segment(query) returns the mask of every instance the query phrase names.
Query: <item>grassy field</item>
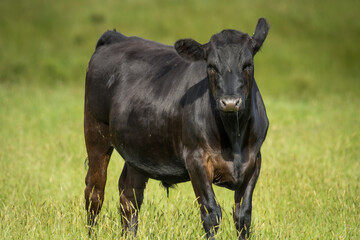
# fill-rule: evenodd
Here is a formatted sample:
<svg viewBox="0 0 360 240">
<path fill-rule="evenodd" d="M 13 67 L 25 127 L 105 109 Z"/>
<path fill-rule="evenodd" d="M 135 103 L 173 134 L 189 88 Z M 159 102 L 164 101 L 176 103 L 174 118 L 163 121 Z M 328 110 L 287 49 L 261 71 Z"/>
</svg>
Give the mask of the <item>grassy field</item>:
<svg viewBox="0 0 360 240">
<path fill-rule="evenodd" d="M 262 50 L 256 57 L 255 75 L 266 105 L 270 121 L 268 136 L 262 150 L 263 160 L 261 174 L 253 197 L 252 239 L 360 239 L 360 67 L 360 22 L 358 18 L 359 1 L 279 1 L 275 4 L 262 0 L 247 2 L 231 0 L 222 2 L 213 0 L 185 1 L 145 0 L 107 1 L 44 1 L 6 0 L 0 2 L 0 239 L 87 239 L 83 192 L 86 169 L 84 162 L 86 155 L 82 126 L 85 69 L 98 37 L 107 29 L 116 29 L 128 35 L 137 35 L 172 45 L 178 38 L 191 37 L 203 43 L 214 33 L 226 28 L 233 28 L 253 33 L 258 16 L 266 17 L 271 25 L 270 32 Z M 205 239 L 198 208 L 190 183 L 179 184 L 175 189 L 170 189 L 170 198 L 166 199 L 166 190 L 156 181 L 150 181 L 146 190 L 139 223 L 138 239 Z M 98 239 L 121 239 L 117 183 L 124 162 L 118 154 L 113 154 L 109 167 L 105 201 L 96 230 Z M 216 193 L 223 210 L 223 218 L 217 239 L 236 239 L 236 231 L 232 220 L 233 192 L 215 186 Z"/>
</svg>

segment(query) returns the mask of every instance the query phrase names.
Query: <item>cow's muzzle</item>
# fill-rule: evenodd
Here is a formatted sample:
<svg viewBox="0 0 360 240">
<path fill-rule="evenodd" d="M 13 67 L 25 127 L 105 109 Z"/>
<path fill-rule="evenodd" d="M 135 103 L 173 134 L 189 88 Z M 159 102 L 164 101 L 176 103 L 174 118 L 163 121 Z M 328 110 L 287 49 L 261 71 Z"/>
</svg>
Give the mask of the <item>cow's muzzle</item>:
<svg viewBox="0 0 360 240">
<path fill-rule="evenodd" d="M 240 109 L 242 104 L 242 100 L 240 97 L 234 96 L 225 96 L 220 98 L 219 97 L 218 104 L 219 110 L 226 112 L 238 112 Z"/>
</svg>

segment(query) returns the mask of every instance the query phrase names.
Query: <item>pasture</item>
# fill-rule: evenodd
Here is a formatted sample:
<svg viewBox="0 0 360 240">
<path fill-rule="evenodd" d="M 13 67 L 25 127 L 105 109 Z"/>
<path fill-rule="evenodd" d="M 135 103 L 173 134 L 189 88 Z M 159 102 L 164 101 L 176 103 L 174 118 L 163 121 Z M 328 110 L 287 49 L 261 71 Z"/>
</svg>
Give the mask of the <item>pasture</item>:
<svg viewBox="0 0 360 240">
<path fill-rule="evenodd" d="M 179 38 L 191 37 L 203 43 L 207 42 L 211 35 L 225 28 L 232 28 L 253 34 L 258 17 L 266 17 L 271 27 L 263 48 L 255 57 L 255 78 L 262 93 L 270 123 L 268 134 L 262 149 L 262 168 L 253 199 L 252 239 L 360 239 L 360 233 L 360 67 L 360 23 L 358 19 L 359 2 L 351 0 L 341 1 L 279 1 L 275 4 L 262 0 L 247 3 L 233 0 L 222 2 L 213 0 L 185 1 L 146 0 L 124 1 L 60 1 L 50 3 L 46 1 L 5 0 L 0 2 L 0 233 L 1 239 L 87 239 L 87 234 L 84 195 L 86 167 L 86 153 L 83 134 L 83 105 L 85 70 L 98 38 L 105 30 L 114 28 L 127 35 L 135 35 L 172 45 Z M 166 190 L 157 181 L 149 180 L 139 218 L 138 239 L 205 239 L 197 203 L 190 183 L 179 184 L 166 198 Z M 95 231 L 99 239 L 123 239 L 121 235 L 117 183 L 124 162 L 117 153 L 112 156 L 109 166 L 104 205 Z M 216 195 L 223 211 L 223 218 L 217 239 L 237 239 L 232 217 L 233 192 L 215 186 Z"/>
</svg>

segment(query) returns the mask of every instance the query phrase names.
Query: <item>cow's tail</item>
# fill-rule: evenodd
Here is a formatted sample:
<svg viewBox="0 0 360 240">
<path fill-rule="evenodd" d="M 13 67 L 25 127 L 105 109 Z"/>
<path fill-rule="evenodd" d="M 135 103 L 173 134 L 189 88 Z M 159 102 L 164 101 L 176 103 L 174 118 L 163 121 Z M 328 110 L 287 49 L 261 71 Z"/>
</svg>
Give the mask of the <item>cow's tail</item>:
<svg viewBox="0 0 360 240">
<path fill-rule="evenodd" d="M 114 44 L 115 43 L 120 42 L 126 39 L 127 37 L 124 35 L 118 32 L 114 29 L 113 31 L 108 30 L 100 37 L 96 45 L 96 49 L 104 45 Z"/>
</svg>

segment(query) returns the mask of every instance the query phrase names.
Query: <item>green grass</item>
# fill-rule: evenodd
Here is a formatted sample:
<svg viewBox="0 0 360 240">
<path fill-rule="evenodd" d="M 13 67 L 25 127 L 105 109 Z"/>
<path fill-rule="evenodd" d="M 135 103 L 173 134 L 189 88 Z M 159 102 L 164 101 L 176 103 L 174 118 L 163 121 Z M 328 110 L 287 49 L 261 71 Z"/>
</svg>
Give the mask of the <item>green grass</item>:
<svg viewBox="0 0 360 240">
<path fill-rule="evenodd" d="M 0 2 L 0 233 L 1 239 L 87 239 L 83 192 L 86 170 L 84 163 L 86 156 L 82 126 L 85 70 L 97 39 L 105 30 L 114 28 L 128 35 L 136 35 L 173 45 L 178 38 L 192 37 L 201 42 L 206 42 L 212 34 L 224 28 L 233 28 L 252 33 L 258 17 L 265 16 L 271 24 L 270 32 L 262 50 L 256 57 L 256 79 L 263 95 L 270 121 L 268 136 L 262 150 L 263 160 L 261 174 L 254 193 L 252 227 L 253 239 L 360 239 L 360 151 L 360 69 L 360 47 L 360 24 L 357 13 L 360 6 L 359 1 L 279 1 L 275 4 L 262 0 L 249 2 L 232 0 L 224 2 L 209 0 L 191 1 L 159 0 L 151 2 L 143 0 L 111 1 L 62 1 L 52 2 L 44 1 L 6 0 Z M 198 208 L 190 183 L 180 184 L 170 191 L 170 198 L 166 199 L 166 192 L 157 181 L 149 181 L 139 220 L 138 239 L 205 239 Z M 98 239 L 121 239 L 117 183 L 123 163 L 118 154 L 113 154 L 109 167 L 105 201 L 96 230 Z M 233 192 L 222 188 L 214 187 L 223 211 L 223 218 L 217 239 L 236 239 L 236 232 L 232 219 Z"/>
<path fill-rule="evenodd" d="M 327 239 L 331 238 L 348 239 L 356 239 L 360 236 L 359 227 L 359 153 L 358 148 L 360 141 L 358 129 L 360 118 L 358 112 L 359 100 L 345 99 L 333 99 L 329 102 L 291 102 L 268 98 L 267 105 L 271 124 L 267 141 L 263 149 L 263 167 L 254 195 L 253 224 L 254 238 L 259 239 L 297 238 L 302 239 Z M 38 88 L 2 84 L 0 90 L 1 102 L 6 103 L 0 107 L 2 114 L 0 125 L 5 127 L 1 128 L 0 177 L 1 186 L 0 201 L 0 234 L 6 239 L 52 238 L 67 239 L 86 238 L 85 217 L 83 193 L 86 170 L 84 166 L 85 152 L 82 130 L 82 88 L 62 85 Z M 166 199 L 166 192 L 157 181 L 150 181 L 145 194 L 144 204 L 140 216 L 139 239 L 199 239 L 203 234 L 199 213 L 195 201 L 195 196 L 189 183 L 179 184 L 177 188 L 170 190 L 170 198 Z M 101 240 L 120 238 L 120 222 L 117 208 L 118 203 L 117 180 L 121 172 L 123 161 L 115 153 L 110 163 L 106 195 L 106 199 L 97 230 Z M 223 220 L 218 239 L 234 239 L 236 233 L 232 221 L 233 192 L 216 187 L 218 199 L 223 209 Z M 334 111 L 333 105 L 345 105 Z"/>
</svg>

